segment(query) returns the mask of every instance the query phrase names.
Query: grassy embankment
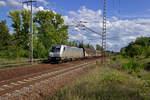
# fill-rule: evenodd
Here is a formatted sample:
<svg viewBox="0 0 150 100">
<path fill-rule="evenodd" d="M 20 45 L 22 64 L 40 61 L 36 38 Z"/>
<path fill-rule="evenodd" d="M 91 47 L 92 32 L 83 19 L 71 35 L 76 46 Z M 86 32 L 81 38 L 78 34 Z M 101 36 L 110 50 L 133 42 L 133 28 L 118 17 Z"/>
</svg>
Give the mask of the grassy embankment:
<svg viewBox="0 0 150 100">
<path fill-rule="evenodd" d="M 56 94 L 49 97 L 48 98 L 47 100 L 150 100 L 150 72 L 142 69 L 139 71 L 140 70 L 136 70 L 136 72 L 128 70 L 125 70 L 123 64 L 127 64 L 126 65 L 130 63 L 130 61 L 128 58 L 116 57 L 114 59 L 113 57 L 105 67 L 99 64 L 97 65 L 98 67 L 92 71 L 87 75 L 86 75 L 75 81 L 70 85 L 62 89 Z M 142 63 L 146 65 L 150 60 L 144 59 Z M 138 64 L 136 65 L 141 65 L 139 64 Z"/>
<path fill-rule="evenodd" d="M 3 64 L 8 64 L 15 63 L 26 62 L 30 60 L 27 58 L 20 58 L 16 59 L 18 58 L 11 59 L 13 58 L 7 59 L 9 58 L 0 58 L 0 63 Z"/>
<path fill-rule="evenodd" d="M 8 68 L 12 67 L 16 67 L 28 65 L 30 64 L 29 59 L 30 58 L 13 58 L 15 59 L 9 58 L 0 58 L 0 69 Z M 40 59 L 34 59 L 35 63 L 33 64 L 39 64 L 35 62 L 39 60 Z M 41 58 L 41 60 L 42 60 L 42 59 Z"/>
</svg>

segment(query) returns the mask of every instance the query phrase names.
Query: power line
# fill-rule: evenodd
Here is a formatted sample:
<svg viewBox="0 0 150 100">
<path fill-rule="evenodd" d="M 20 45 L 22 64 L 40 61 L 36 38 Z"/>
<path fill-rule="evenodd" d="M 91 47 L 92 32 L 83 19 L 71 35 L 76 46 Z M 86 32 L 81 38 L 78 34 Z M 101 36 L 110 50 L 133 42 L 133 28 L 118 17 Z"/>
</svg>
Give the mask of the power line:
<svg viewBox="0 0 150 100">
<path fill-rule="evenodd" d="M 81 30 L 87 30 L 92 32 L 100 36 L 102 36 L 102 35 L 90 28 L 83 24 L 81 23 L 87 23 L 89 22 L 77 21 L 76 20 L 72 22 L 77 25 L 74 27 L 84 28 L 86 28 Z"/>
</svg>

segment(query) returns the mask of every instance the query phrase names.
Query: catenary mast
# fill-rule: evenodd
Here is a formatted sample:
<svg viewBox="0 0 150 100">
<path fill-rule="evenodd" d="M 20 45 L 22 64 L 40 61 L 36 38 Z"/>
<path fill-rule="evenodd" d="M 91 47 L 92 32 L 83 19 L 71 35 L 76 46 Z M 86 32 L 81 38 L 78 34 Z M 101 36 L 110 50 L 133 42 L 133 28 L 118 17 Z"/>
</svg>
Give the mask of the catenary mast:
<svg viewBox="0 0 150 100">
<path fill-rule="evenodd" d="M 104 62 L 105 61 L 106 53 L 106 34 L 107 30 L 106 32 L 107 28 L 107 24 L 106 26 L 107 22 L 106 15 L 106 2 L 108 1 L 104 0 L 103 1 L 103 24 L 102 37 L 102 46 L 104 50 L 102 54 L 102 61 Z"/>
<path fill-rule="evenodd" d="M 29 4 L 30 6 L 31 13 L 30 24 L 30 62 L 33 63 L 33 3 L 37 2 L 33 0 L 28 0 L 24 2 L 23 3 L 23 4 L 27 4 L 27 8 Z"/>
</svg>

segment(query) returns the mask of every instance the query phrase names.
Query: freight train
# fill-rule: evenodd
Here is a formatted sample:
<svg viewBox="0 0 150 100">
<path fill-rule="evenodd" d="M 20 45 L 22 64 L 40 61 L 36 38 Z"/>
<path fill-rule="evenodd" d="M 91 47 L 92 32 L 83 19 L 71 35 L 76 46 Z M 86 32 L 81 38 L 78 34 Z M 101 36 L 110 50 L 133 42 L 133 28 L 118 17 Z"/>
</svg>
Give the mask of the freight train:
<svg viewBox="0 0 150 100">
<path fill-rule="evenodd" d="M 88 48 L 83 48 L 73 47 L 65 45 L 58 45 L 56 46 L 52 46 L 50 49 L 48 60 L 51 62 L 56 62 L 73 60 L 80 59 L 84 59 L 88 58 L 99 57 L 101 56 L 101 52 L 96 50 L 86 49 Z"/>
</svg>

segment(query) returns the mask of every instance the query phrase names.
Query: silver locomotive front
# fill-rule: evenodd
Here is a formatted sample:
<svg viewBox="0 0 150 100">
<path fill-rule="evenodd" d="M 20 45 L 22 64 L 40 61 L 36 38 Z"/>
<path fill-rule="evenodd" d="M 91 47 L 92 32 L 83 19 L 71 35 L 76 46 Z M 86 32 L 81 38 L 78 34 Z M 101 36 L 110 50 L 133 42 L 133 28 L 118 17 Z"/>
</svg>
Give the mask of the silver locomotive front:
<svg viewBox="0 0 150 100">
<path fill-rule="evenodd" d="M 61 49 L 61 45 L 57 45 L 59 46 L 52 46 L 50 49 L 48 60 L 51 61 L 60 61 L 61 59 L 60 53 Z"/>
</svg>

